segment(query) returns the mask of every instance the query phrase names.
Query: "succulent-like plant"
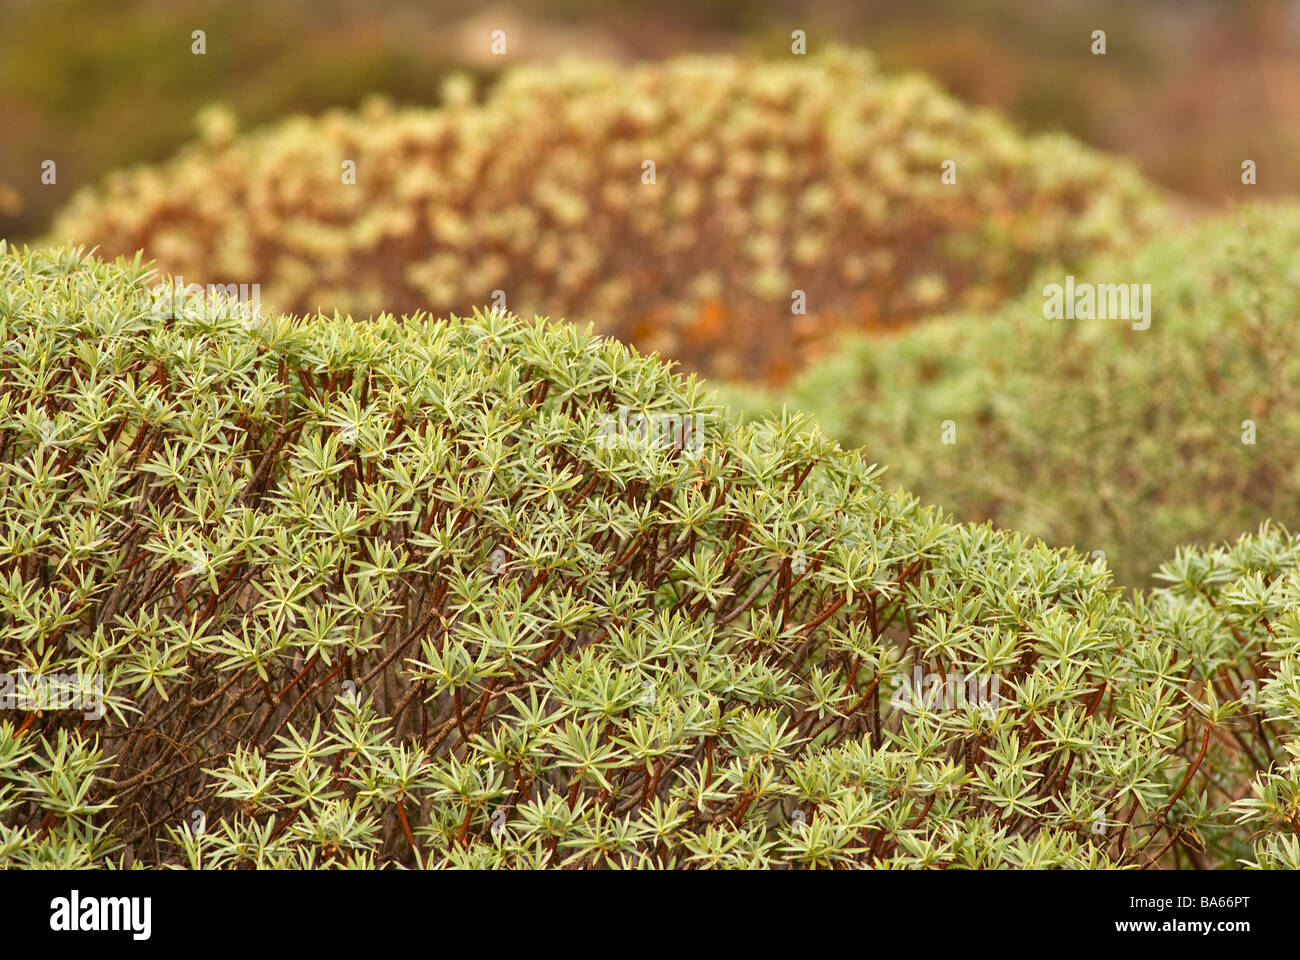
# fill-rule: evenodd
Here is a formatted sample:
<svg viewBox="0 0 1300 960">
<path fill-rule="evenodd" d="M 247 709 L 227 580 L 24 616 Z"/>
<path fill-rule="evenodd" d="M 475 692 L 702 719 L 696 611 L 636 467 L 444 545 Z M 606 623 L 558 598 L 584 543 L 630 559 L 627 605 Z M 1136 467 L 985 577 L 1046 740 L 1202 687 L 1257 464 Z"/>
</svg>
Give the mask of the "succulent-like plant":
<svg viewBox="0 0 1300 960">
<path fill-rule="evenodd" d="M 1231 855 L 1246 865 L 1278 869 L 1300 869 L 1300 708 L 1300 537 L 1267 523 L 1255 535 L 1243 536 L 1230 545 L 1180 551 L 1157 575 L 1165 585 L 1153 595 L 1147 609 L 1151 628 L 1188 656 L 1187 684 L 1204 705 L 1199 731 L 1188 744 L 1199 750 L 1198 763 L 1214 773 L 1205 781 L 1206 796 L 1230 805 L 1238 815 L 1235 831 L 1225 822 L 1210 831 L 1220 849 L 1218 862 Z M 1247 836 L 1239 828 L 1242 824 L 1251 830 Z"/>
<path fill-rule="evenodd" d="M 958 524 L 877 482 L 879 470 L 791 417 L 741 427 L 721 417 L 697 381 L 573 327 L 489 312 L 458 320 L 250 317 L 235 309 L 156 320 L 142 263 L 0 247 L 0 653 L 6 676 L 96 678 L 99 701 L 74 712 L 31 694 L 0 720 L 0 863 L 8 865 L 838 867 L 1133 866 L 1172 859 L 1225 819 L 1202 798 L 1209 772 L 1193 752 L 1203 725 L 1184 660 L 1155 616 L 1129 607 L 1101 565 L 989 527 Z M 697 444 L 658 442 L 618 408 L 700 425 Z M 608 444 L 609 417 L 630 428 Z"/>
<path fill-rule="evenodd" d="M 631 68 L 571 63 L 513 69 L 479 106 L 467 81 L 451 82 L 443 109 L 396 109 L 375 101 L 359 113 L 333 112 L 236 137 L 230 116 L 205 114 L 204 139 L 165 164 L 120 173 L 76 198 L 55 224 L 55 237 L 130 256 L 139 249 L 191 283 L 260 283 L 265 302 L 293 312 L 463 312 L 501 296 L 510 310 L 591 320 L 604 332 L 718 375 L 780 379 L 821 348 L 835 329 L 894 328 L 948 307 L 985 308 L 1020 290 L 1035 265 L 1125 246 L 1165 220 L 1156 194 L 1125 162 L 1096 154 L 1064 136 L 1023 137 L 995 115 L 958 104 L 920 76 L 882 77 L 865 54 L 836 51 L 763 63 L 723 57 L 689 57 Z"/>
</svg>

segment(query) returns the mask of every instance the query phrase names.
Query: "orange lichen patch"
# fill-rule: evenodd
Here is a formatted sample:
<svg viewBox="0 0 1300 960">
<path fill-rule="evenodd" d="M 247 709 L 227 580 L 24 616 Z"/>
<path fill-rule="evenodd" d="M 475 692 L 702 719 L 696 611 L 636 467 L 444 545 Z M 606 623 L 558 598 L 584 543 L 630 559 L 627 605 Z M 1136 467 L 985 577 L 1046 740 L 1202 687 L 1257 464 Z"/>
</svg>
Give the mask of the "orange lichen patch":
<svg viewBox="0 0 1300 960">
<path fill-rule="evenodd" d="M 684 330 L 682 344 L 684 348 L 689 349 L 711 345 L 729 334 L 727 311 L 722 301 L 716 298 L 710 298 L 700 305 L 693 319 Z"/>
</svg>

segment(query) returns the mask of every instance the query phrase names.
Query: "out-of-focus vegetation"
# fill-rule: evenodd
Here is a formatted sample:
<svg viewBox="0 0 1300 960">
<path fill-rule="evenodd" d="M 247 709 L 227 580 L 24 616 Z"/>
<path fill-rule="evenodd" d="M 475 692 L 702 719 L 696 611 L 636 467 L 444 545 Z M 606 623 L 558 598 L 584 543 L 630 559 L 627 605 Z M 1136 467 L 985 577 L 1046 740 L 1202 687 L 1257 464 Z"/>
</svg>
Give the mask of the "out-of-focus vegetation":
<svg viewBox="0 0 1300 960">
<path fill-rule="evenodd" d="M 3 118 L 3 145 L 0 152 L 0 237 L 33 236 L 74 192 L 111 169 L 165 157 L 194 135 L 195 113 L 214 103 L 228 103 L 250 122 L 266 121 L 293 111 L 319 111 L 343 103 L 354 103 L 372 89 L 414 101 L 436 98 L 438 76 L 454 61 L 405 37 L 400 21 L 363 23 L 362 11 L 300 0 L 266 3 L 243 0 L 121 0 L 8 0 L 0 6 L 0 114 Z M 41 164 L 48 159 L 57 163 L 57 182 L 43 185 Z M 193 55 L 191 32 L 205 30 L 207 53 Z"/>
<path fill-rule="evenodd" d="M 1097 147 L 1135 157 L 1148 177 L 1179 192 L 1210 200 L 1234 197 L 1242 188 L 1236 176 L 1243 158 L 1260 163 L 1259 193 L 1300 193 L 1300 6 L 1291 0 L 1238 0 L 1230 4 L 1158 0 L 1137 4 L 1124 0 L 930 0 L 924 4 L 849 0 L 632 0 L 614 5 L 585 0 L 518 0 L 485 8 L 468 0 L 376 0 L 363 4 L 331 0 L 8 0 L 0 6 L 0 237 L 34 238 L 77 187 L 94 182 L 111 169 L 164 158 L 192 136 L 195 112 L 214 102 L 226 103 L 250 126 L 296 112 L 357 105 L 367 94 L 384 93 L 400 103 L 435 104 L 442 77 L 455 65 L 487 77 L 522 61 L 551 62 L 562 53 L 628 60 L 744 48 L 788 52 L 791 29 L 806 29 L 811 53 L 833 41 L 871 48 L 888 71 L 922 70 L 963 101 L 992 106 L 1033 131 L 1062 129 Z M 508 56 L 489 55 L 489 31 L 509 29 Z M 1098 58 L 1088 52 L 1092 30 L 1108 31 L 1108 53 Z M 209 34 L 206 56 L 191 55 L 191 31 L 202 28 Z M 58 183 L 41 184 L 41 162 L 57 161 Z"/>
<path fill-rule="evenodd" d="M 1300 308 L 1300 208 L 1281 205 L 1250 207 L 1154 241 L 1137 257 L 1102 258 L 1074 272 L 1079 283 L 1151 283 L 1151 328 L 1138 331 L 1125 319 L 1052 319 L 1044 316 L 1044 284 L 1065 282 L 1064 268 L 1043 272 L 1022 296 L 990 315 L 960 315 L 929 322 L 894 338 L 854 339 L 828 360 L 811 367 L 781 395 L 741 386 L 727 392 L 735 407 L 752 411 L 790 407 L 816 415 L 828 434 L 889 466 L 892 481 L 968 520 L 984 519 L 1087 552 L 1102 550 L 1122 582 L 1142 583 L 1178 544 L 1231 538 L 1269 518 L 1292 525 L 1300 521 L 1300 363 L 1293 345 Z M 952 421 L 955 443 L 944 443 L 944 421 Z"/>
<path fill-rule="evenodd" d="M 1164 220 L 1154 192 L 1122 161 L 1101 157 L 1063 136 L 1023 139 L 994 114 L 965 108 L 918 77 L 882 78 L 865 54 L 836 51 L 762 61 L 697 56 L 627 69 L 573 62 L 514 70 L 476 107 L 468 80 L 448 82 L 448 105 L 440 110 L 371 108 L 288 123 L 235 139 L 228 116 L 208 117 L 209 135 L 169 164 L 111 175 L 102 189 L 80 194 L 55 224 L 56 238 L 95 245 L 111 256 L 144 250 L 168 270 L 198 282 L 260 282 L 263 299 L 289 312 L 467 311 L 500 295 L 511 309 L 596 322 L 601 331 L 712 373 L 780 380 L 838 329 L 898 326 L 946 307 L 983 308 L 1019 291 L 1036 264 L 1129 245 Z M 344 177 L 343 164 L 355 164 L 355 184 Z M 947 161 L 954 183 L 941 182 Z"/>
<path fill-rule="evenodd" d="M 701 386 L 611 340 L 493 313 L 465 320 L 264 317 L 222 302 L 160 322 L 144 265 L 101 263 L 72 250 L 29 252 L 0 247 L 0 653 L 13 671 L 102 679 L 99 716 L 51 707 L 0 720 L 0 866 L 348 867 L 353 866 L 1027 867 L 1228 866 L 1249 849 L 1237 812 L 1285 824 L 1272 733 L 1259 742 L 1241 680 L 1277 669 L 1266 703 L 1289 704 L 1295 665 L 1269 635 L 1297 628 L 1286 594 L 1267 585 L 1298 553 L 1289 539 L 1171 564 L 1168 590 L 1128 605 L 1100 563 L 984 526 L 959 524 L 876 482 L 879 470 L 793 419 L 740 426 L 717 415 Z M 688 442 L 604 429 L 627 411 L 701 420 Z M 1260 806 L 1232 807 L 1258 769 Z M 1257 855 L 1269 865 L 1296 864 L 1268 840 Z"/>
</svg>

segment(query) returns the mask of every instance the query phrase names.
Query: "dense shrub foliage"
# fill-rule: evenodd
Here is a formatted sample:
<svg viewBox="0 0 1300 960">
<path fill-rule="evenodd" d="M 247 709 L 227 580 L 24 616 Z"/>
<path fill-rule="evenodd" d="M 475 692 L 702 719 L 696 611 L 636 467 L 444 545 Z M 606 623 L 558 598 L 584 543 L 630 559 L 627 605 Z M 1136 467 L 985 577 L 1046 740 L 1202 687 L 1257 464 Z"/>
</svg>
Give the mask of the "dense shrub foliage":
<svg viewBox="0 0 1300 960">
<path fill-rule="evenodd" d="M 700 386 L 608 339 L 494 313 L 456 321 L 191 315 L 159 321 L 141 264 L 0 248 L 0 653 L 6 674 L 99 676 L 104 713 L 22 708 L 0 714 L 0 864 L 251 866 L 1122 866 L 1226 856 L 1227 802 L 1207 794 L 1210 773 L 1196 755 L 1207 723 L 1225 727 L 1228 710 L 1192 681 L 1230 656 L 1207 614 L 1181 632 L 1180 596 L 1167 591 L 1130 606 L 1099 563 L 983 526 L 958 524 L 877 482 L 878 469 L 789 418 L 739 426 L 718 416 Z M 641 413 L 697 425 L 665 444 L 633 426 Z M 1000 683 L 961 693 L 966 678 Z M 1205 643 L 1214 659 L 1188 660 Z"/>
<path fill-rule="evenodd" d="M 1042 273 L 1023 296 L 989 316 L 943 318 L 891 339 L 852 340 L 833 358 L 810 369 L 780 397 L 741 387 L 731 394 L 732 407 L 754 411 L 790 406 L 815 415 L 828 435 L 890 466 L 891 480 L 971 521 L 986 519 L 1090 554 L 1100 549 L 1122 582 L 1143 583 L 1178 544 L 1228 539 L 1270 518 L 1289 525 L 1300 521 L 1300 407 L 1296 403 L 1300 369 L 1294 348 L 1294 326 L 1300 314 L 1300 209 L 1284 207 L 1248 208 L 1153 242 L 1136 257 L 1102 258 L 1072 273 L 1080 283 L 1151 283 L 1152 318 L 1146 331 L 1123 319 L 1052 319 L 1044 316 L 1044 285 L 1064 282 L 1065 271 Z"/>
<path fill-rule="evenodd" d="M 1242 856 L 1243 862 L 1274 869 L 1300 869 L 1300 681 L 1300 537 L 1266 523 L 1255 536 L 1244 536 L 1231 546 L 1180 552 L 1158 575 L 1168 585 L 1155 595 L 1150 611 L 1171 643 L 1188 652 L 1194 667 L 1188 679 L 1202 689 L 1203 696 L 1227 705 L 1222 722 L 1206 722 L 1200 734 L 1203 765 L 1215 773 L 1207 782 L 1207 790 L 1233 802 L 1239 822 L 1249 826 L 1253 855 Z"/>
<path fill-rule="evenodd" d="M 230 116 L 208 114 L 205 139 L 161 166 L 123 172 L 77 198 L 55 224 L 56 237 L 130 256 L 140 249 L 189 282 L 261 283 L 264 301 L 293 312 L 466 312 L 502 291 L 510 310 L 593 321 L 601 331 L 717 374 L 781 379 L 835 329 L 893 327 L 947 307 L 984 308 L 1019 290 L 1035 265 L 1055 258 L 1071 261 L 1143 235 L 1163 217 L 1150 189 L 1124 162 L 1105 158 L 1062 136 L 1023 138 L 996 116 L 960 105 L 917 76 L 882 78 L 865 55 L 836 51 L 766 63 L 696 56 L 628 69 L 578 63 L 514 69 L 479 106 L 467 81 L 452 82 L 443 109 L 394 109 L 377 102 L 358 114 L 336 112 L 236 137 Z M 940 182 L 944 162 L 954 162 L 956 183 Z M 345 162 L 355 163 L 355 185 L 342 182 Z"/>
</svg>

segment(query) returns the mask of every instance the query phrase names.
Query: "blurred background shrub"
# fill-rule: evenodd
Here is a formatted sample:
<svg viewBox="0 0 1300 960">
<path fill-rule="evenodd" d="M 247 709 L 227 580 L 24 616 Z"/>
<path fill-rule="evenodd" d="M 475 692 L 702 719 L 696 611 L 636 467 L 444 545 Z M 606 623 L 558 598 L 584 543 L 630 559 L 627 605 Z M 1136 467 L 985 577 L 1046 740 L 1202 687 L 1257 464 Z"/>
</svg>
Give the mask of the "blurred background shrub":
<svg viewBox="0 0 1300 960">
<path fill-rule="evenodd" d="M 515 0 L 484 7 L 469 0 L 375 0 L 363 5 L 332 0 L 114 0 L 8 0 L 0 6 L 0 115 L 5 118 L 0 175 L 0 235 L 14 240 L 38 236 L 74 190 L 121 166 L 164 158 L 192 136 L 194 112 L 215 101 L 228 103 L 248 126 L 296 112 L 357 105 L 369 93 L 383 93 L 404 104 L 436 104 L 442 76 L 459 66 L 489 79 L 510 64 L 576 54 L 629 61 L 695 51 L 788 50 L 791 29 L 806 29 L 811 52 L 833 40 L 874 50 L 885 70 L 922 70 L 964 101 L 995 107 L 1032 131 L 1065 130 L 1093 146 L 1134 157 L 1149 178 L 1182 193 L 1213 202 L 1240 192 L 1235 172 L 1245 157 L 1260 163 L 1259 193 L 1300 192 L 1300 48 L 1300 5 L 1294 0 L 1240 0 L 1231 4 L 1161 0 L 1135 4 L 1121 0 L 935 0 L 922 4 L 892 0 L 633 0 L 615 5 L 586 0 Z M 488 55 L 489 31 L 500 26 L 510 31 L 508 56 Z M 1100 27 L 1109 33 L 1106 57 L 1091 56 L 1089 34 Z M 203 28 L 209 36 L 205 57 L 190 54 L 190 31 Z M 39 165 L 48 158 L 59 164 L 59 182 L 42 186 Z"/>
<path fill-rule="evenodd" d="M 1152 283 L 1152 326 L 1136 331 L 1127 320 L 1046 319 L 1043 285 L 1064 282 L 1065 269 L 1044 270 L 1022 296 L 989 316 L 956 315 L 922 325 L 893 338 L 852 339 L 835 357 L 810 368 L 781 395 L 739 385 L 726 392 L 735 407 L 752 412 L 790 406 L 814 414 L 829 434 L 890 468 L 891 480 L 969 520 L 985 519 L 1089 553 L 1101 549 L 1123 583 L 1143 583 L 1178 544 L 1231 538 L 1269 518 L 1293 526 L 1300 520 L 1300 405 L 1300 363 L 1294 349 L 1294 326 L 1300 311 L 1300 209 L 1293 206 L 1247 207 L 1153 242 L 1136 258 L 1101 258 L 1076 273 L 1078 283 Z M 956 443 L 943 443 L 943 422 L 954 423 Z"/>
<path fill-rule="evenodd" d="M 143 249 L 165 269 L 198 282 L 261 282 L 263 299 L 288 311 L 465 313 L 500 296 L 512 310 L 596 322 L 600 330 L 713 374 L 780 381 L 837 329 L 893 327 L 946 307 L 985 308 L 1020 290 L 1035 264 L 1133 243 L 1162 221 L 1156 195 L 1125 162 L 1100 156 L 1063 136 L 1021 137 L 993 113 L 965 108 L 919 77 L 882 78 L 867 55 L 836 49 L 817 55 L 741 60 L 725 56 L 687 57 L 631 68 L 568 61 L 511 71 L 478 106 L 468 77 L 449 78 L 444 109 L 396 109 L 372 100 L 359 112 L 295 120 L 239 138 L 228 113 L 204 113 L 204 139 L 167 164 L 110 175 L 103 189 L 81 193 L 54 225 L 56 238 L 95 245 L 111 256 Z M 955 183 L 940 182 L 946 161 L 954 162 Z M 355 183 L 344 182 L 344 163 L 355 163 Z"/>
</svg>

